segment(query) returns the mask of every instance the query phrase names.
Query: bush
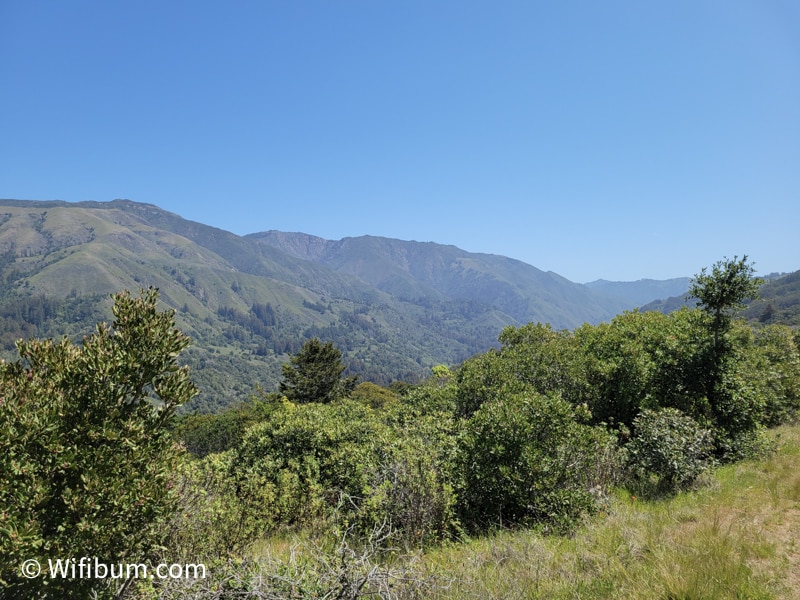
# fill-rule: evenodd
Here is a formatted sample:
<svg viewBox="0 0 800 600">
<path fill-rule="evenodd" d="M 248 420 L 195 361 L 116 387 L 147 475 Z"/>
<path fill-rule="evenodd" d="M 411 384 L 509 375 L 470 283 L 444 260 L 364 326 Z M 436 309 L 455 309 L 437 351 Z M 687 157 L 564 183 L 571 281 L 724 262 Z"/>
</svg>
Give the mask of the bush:
<svg viewBox="0 0 800 600">
<path fill-rule="evenodd" d="M 605 429 L 579 424 L 572 406 L 557 395 L 546 396 L 534 394 L 513 396 L 483 404 L 466 424 L 459 454 L 460 476 L 459 502 L 463 521 L 478 531 L 493 526 L 527 525 L 540 524 L 555 530 L 566 530 L 574 526 L 582 513 L 595 509 L 598 488 L 609 482 L 597 480 L 593 477 L 607 471 L 596 464 L 598 458 L 610 460 L 617 453 L 603 451 L 615 445 Z"/>
<path fill-rule="evenodd" d="M 758 385 L 763 396 L 765 405 L 764 416 L 764 424 L 771 427 L 792 421 L 800 412 L 800 353 L 794 339 L 792 329 L 782 325 L 772 325 L 756 330 L 754 344 L 749 353 L 749 376 Z"/>
<path fill-rule="evenodd" d="M 264 508 L 274 503 L 274 490 L 265 479 L 252 472 L 237 478 L 231 477 L 231 471 L 236 468 L 237 456 L 233 450 L 222 453 L 209 455 L 199 460 L 188 460 L 181 464 L 177 473 L 178 491 L 180 495 L 179 509 L 169 526 L 168 547 L 164 551 L 163 562 L 225 561 L 243 554 L 248 547 L 266 528 Z"/>
<path fill-rule="evenodd" d="M 667 408 L 658 410 L 645 410 L 633 420 L 634 437 L 627 447 L 630 464 L 638 478 L 653 476 L 657 477 L 657 488 L 663 491 L 673 492 L 691 483 L 711 466 L 714 447 L 714 438 L 710 430 L 702 428 L 697 422 L 677 409 Z"/>
<path fill-rule="evenodd" d="M 107 562 L 146 562 L 153 556 L 176 506 L 177 496 L 173 487 L 173 474 L 179 451 L 170 434 L 170 423 L 176 409 L 197 393 L 186 368 L 176 366 L 177 355 L 189 342 L 174 326 L 174 313 L 156 310 L 157 292 L 151 289 L 135 299 L 126 292 L 115 295 L 113 327 L 102 324 L 77 347 L 64 338 L 60 342 L 33 340 L 17 343 L 23 362 L 0 363 L 0 508 L 0 585 L 7 586 L 1 595 L 6 598 L 59 597 L 87 597 L 99 582 L 89 579 L 20 578 L 18 569 L 23 560 L 63 557 L 98 557 Z"/>
<path fill-rule="evenodd" d="M 395 532 L 395 540 L 407 547 L 421 547 L 453 537 L 461 531 L 456 516 L 456 499 L 453 487 L 453 473 L 452 458 L 455 451 L 456 440 L 441 418 L 433 417 L 421 417 L 401 430 L 395 428 L 390 451 L 382 456 L 372 477 L 372 482 L 365 491 L 363 505 L 359 518 L 361 531 L 368 531 L 384 522 L 389 524 Z"/>
<path fill-rule="evenodd" d="M 269 419 L 252 427 L 246 432 L 236 460 L 231 463 L 230 477 L 240 482 L 237 489 L 242 489 L 245 482 L 261 481 L 261 488 L 270 492 L 261 505 L 264 532 L 279 524 L 321 525 L 335 512 L 340 520 L 365 532 L 384 522 L 390 523 L 399 540 L 409 546 L 423 545 L 450 535 L 454 529 L 454 500 L 449 471 L 440 459 L 446 447 L 453 446 L 447 433 L 433 424 L 432 419 L 416 415 L 415 422 L 394 423 L 393 427 L 379 419 L 376 412 L 357 401 L 345 400 L 328 404 L 285 405 L 273 413 Z M 383 416 L 399 420 L 403 407 L 397 406 Z"/>
</svg>

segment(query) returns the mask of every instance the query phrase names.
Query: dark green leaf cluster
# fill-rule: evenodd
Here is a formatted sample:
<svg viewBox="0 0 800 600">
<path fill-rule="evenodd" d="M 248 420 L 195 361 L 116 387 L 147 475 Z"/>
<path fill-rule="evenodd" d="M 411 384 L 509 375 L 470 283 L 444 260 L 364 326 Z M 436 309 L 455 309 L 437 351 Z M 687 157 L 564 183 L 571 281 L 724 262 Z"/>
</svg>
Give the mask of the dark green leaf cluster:
<svg viewBox="0 0 800 600">
<path fill-rule="evenodd" d="M 736 256 L 732 259 L 726 258 L 714 264 L 710 272 L 705 268 L 693 279 L 689 291 L 690 296 L 698 299 L 700 307 L 709 315 L 712 320 L 711 328 L 714 334 L 714 343 L 716 348 L 722 341 L 721 336 L 729 329 L 733 313 L 744 306 L 745 301 L 752 299 L 757 296 L 761 280 L 754 278 L 754 268 L 752 263 L 748 263 L 746 254 L 741 260 Z"/>
<path fill-rule="evenodd" d="M 607 449 L 615 447 L 615 440 L 602 428 L 585 425 L 577 421 L 574 407 L 557 395 L 519 394 L 485 403 L 465 422 L 463 439 L 459 448 L 459 468 L 462 478 L 459 496 L 462 517 L 474 529 L 481 530 L 491 526 L 528 525 L 544 525 L 547 529 L 567 530 L 573 527 L 582 514 L 596 508 L 594 491 L 599 482 L 595 478 L 597 462 L 607 455 Z"/>
</svg>

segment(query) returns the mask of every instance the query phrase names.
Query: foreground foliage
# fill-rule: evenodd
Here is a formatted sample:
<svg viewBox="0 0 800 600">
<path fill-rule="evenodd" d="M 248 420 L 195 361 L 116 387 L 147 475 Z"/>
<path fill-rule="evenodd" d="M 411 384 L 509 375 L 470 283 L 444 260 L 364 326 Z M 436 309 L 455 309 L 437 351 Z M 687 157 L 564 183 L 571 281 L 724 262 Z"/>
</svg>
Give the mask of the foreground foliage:
<svg viewBox="0 0 800 600">
<path fill-rule="evenodd" d="M 157 293 L 151 289 L 136 299 L 125 293 L 115 296 L 113 327 L 103 324 L 78 347 L 65 340 L 59 342 L 34 340 L 18 343 L 21 361 L 0 364 L 0 508 L 0 584 L 6 587 L 2 597 L 32 598 L 47 592 L 51 597 L 86 594 L 97 584 L 92 579 L 22 578 L 18 570 L 23 560 L 38 559 L 44 565 L 48 558 L 97 557 L 108 563 L 147 561 L 163 539 L 163 527 L 171 519 L 179 498 L 171 488 L 178 454 L 168 428 L 176 408 L 197 393 L 186 369 L 177 366 L 176 357 L 189 340 L 174 327 L 173 314 L 156 310 Z"/>
</svg>

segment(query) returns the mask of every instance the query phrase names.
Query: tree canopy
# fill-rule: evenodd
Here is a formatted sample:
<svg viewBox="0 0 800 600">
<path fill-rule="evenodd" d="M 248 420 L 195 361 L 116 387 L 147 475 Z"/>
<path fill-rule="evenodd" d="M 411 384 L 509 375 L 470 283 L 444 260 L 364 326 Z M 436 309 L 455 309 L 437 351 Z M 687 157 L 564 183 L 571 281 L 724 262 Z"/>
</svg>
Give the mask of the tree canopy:
<svg viewBox="0 0 800 600">
<path fill-rule="evenodd" d="M 298 403 L 307 403 L 311 402 L 328 403 L 348 395 L 354 388 L 358 380 L 358 376 L 341 377 L 346 368 L 342 361 L 342 354 L 331 342 L 323 343 L 316 337 L 305 342 L 298 353 L 290 358 L 290 362 L 282 367 L 283 380 L 280 382 L 279 389 L 289 400 Z"/>
<path fill-rule="evenodd" d="M 753 263 L 747 263 L 747 254 L 740 259 L 736 256 L 731 259 L 725 258 L 713 265 L 710 274 L 705 267 L 693 278 L 689 292 L 691 296 L 696 297 L 699 301 L 700 307 L 712 318 L 712 326 L 715 347 L 719 345 L 720 335 L 729 329 L 733 311 L 744 306 L 744 301 L 757 296 L 761 280 L 754 278 L 754 268 Z"/>
</svg>

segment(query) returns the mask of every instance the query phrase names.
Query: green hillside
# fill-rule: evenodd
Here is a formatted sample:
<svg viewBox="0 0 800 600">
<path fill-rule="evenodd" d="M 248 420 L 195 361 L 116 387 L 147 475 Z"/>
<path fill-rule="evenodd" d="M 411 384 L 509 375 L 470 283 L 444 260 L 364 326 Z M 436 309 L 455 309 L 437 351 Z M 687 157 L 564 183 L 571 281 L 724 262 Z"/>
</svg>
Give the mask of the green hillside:
<svg viewBox="0 0 800 600">
<path fill-rule="evenodd" d="M 423 305 L 432 301 L 441 300 L 478 303 L 501 311 L 520 323 L 535 321 L 547 322 L 558 328 L 571 328 L 587 322 L 597 323 L 622 310 L 624 302 L 599 295 L 552 272 L 545 272 L 520 261 L 497 255 L 470 253 L 453 246 L 400 240 L 371 236 L 364 236 L 331 241 L 307 235 L 272 231 L 246 236 L 262 246 L 274 247 L 294 256 L 332 267 L 338 272 L 353 275 L 402 300 Z"/>
<path fill-rule="evenodd" d="M 795 326 L 800 326 L 800 270 L 768 281 L 761 287 L 760 298 L 752 302 L 743 312 L 743 316 L 752 321 L 757 321 L 765 324 L 780 323 Z"/>
<path fill-rule="evenodd" d="M 279 377 L 281 364 L 311 336 L 333 341 L 343 352 L 351 373 L 383 385 L 396 380 L 415 381 L 427 375 L 434 364 L 455 364 L 495 344 L 502 327 L 540 321 L 561 329 L 607 320 L 628 306 L 624 301 L 596 293 L 584 286 L 507 257 L 466 252 L 455 247 L 367 236 L 330 241 L 303 234 L 271 232 L 242 236 L 189 220 L 151 205 L 129 201 L 81 202 L 0 200 L 0 353 L 12 357 L 15 339 L 31 337 L 80 337 L 93 330 L 94 322 L 110 319 L 110 293 L 157 286 L 162 303 L 177 310 L 179 327 L 193 338 L 193 346 L 184 354 L 203 393 L 189 407 L 211 412 L 249 397 L 256 385 L 272 391 Z"/>
</svg>

